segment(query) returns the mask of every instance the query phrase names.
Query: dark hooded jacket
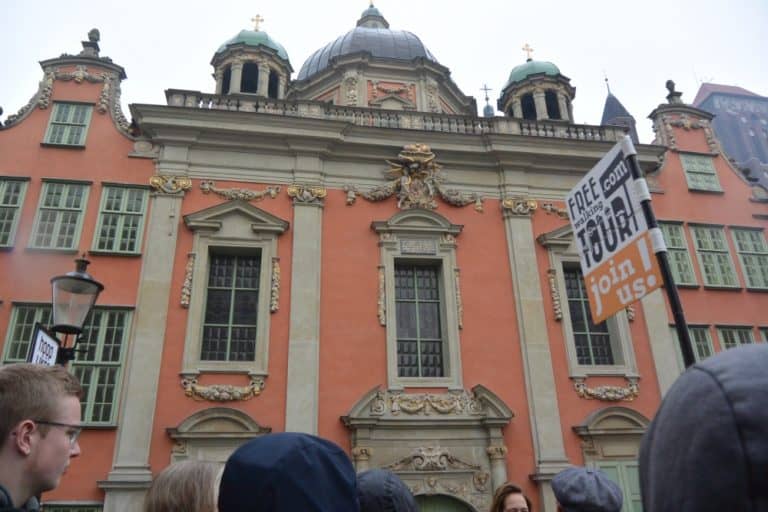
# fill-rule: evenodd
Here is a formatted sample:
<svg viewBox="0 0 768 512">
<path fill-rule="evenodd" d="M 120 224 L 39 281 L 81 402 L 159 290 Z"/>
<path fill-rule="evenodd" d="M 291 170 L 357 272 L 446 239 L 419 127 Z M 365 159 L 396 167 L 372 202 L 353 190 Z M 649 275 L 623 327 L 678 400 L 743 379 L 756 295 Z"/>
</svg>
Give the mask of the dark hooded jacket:
<svg viewBox="0 0 768 512">
<path fill-rule="evenodd" d="M 219 512 L 358 512 L 356 476 L 351 462 L 343 450 L 332 442 L 311 435 L 294 433 L 281 433 L 258 437 L 238 448 L 227 461 L 221 480 L 218 503 Z"/>
<path fill-rule="evenodd" d="M 40 509 L 38 500 L 34 497 L 30 498 L 27 503 L 20 507 L 13 507 L 10 496 L 6 489 L 0 484 L 0 512 L 38 512 Z"/>
<path fill-rule="evenodd" d="M 641 443 L 640 468 L 643 509 L 652 512 L 768 512 L 768 344 L 762 343 L 728 350 L 691 367 L 671 387 Z"/>
</svg>

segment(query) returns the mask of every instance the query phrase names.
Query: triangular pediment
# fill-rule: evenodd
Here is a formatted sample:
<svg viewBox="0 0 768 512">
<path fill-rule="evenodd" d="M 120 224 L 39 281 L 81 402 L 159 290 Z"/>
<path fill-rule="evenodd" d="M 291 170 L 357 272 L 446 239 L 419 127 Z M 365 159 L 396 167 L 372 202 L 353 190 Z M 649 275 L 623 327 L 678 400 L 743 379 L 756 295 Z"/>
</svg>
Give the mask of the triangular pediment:
<svg viewBox="0 0 768 512">
<path fill-rule="evenodd" d="M 271 232 L 280 234 L 287 230 L 290 223 L 245 201 L 236 200 L 216 205 L 184 216 L 184 221 L 187 226 L 194 231 L 202 230 L 213 231 L 219 231 L 225 223 L 233 222 L 250 224 L 252 230 L 256 232 Z"/>
<path fill-rule="evenodd" d="M 578 253 L 573 234 L 573 229 L 570 223 L 563 226 L 538 236 L 537 240 L 541 245 L 550 249 L 554 249 L 561 253 L 578 255 Z"/>
</svg>

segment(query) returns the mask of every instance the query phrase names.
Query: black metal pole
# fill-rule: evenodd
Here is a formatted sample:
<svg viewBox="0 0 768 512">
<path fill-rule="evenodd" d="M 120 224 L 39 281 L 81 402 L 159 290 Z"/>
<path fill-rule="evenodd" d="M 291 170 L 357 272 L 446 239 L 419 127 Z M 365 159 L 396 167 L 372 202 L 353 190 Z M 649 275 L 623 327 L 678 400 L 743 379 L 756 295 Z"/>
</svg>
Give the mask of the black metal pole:
<svg viewBox="0 0 768 512">
<path fill-rule="evenodd" d="M 687 324 L 677 288 L 669 265 L 667 249 L 655 253 L 657 258 L 676 328 L 683 361 L 686 368 L 695 363 L 695 358 Z M 654 213 L 651 207 L 651 202 L 649 198 L 641 198 L 640 203 L 649 229 L 658 228 L 658 224 Z M 636 154 L 632 152 L 627 158 L 633 179 L 637 180 L 643 177 L 638 163 Z"/>
</svg>

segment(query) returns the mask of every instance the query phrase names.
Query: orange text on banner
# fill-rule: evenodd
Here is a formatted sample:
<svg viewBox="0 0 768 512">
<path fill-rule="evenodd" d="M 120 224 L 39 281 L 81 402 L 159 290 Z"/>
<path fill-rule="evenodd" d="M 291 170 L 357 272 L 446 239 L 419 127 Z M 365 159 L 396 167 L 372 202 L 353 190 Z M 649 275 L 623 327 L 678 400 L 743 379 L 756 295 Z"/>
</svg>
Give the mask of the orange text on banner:
<svg viewBox="0 0 768 512">
<path fill-rule="evenodd" d="M 588 274 L 584 276 L 593 322 L 599 323 L 662 285 L 662 279 L 656 258 L 651 249 L 650 233 L 646 231 L 594 269 Z"/>
</svg>

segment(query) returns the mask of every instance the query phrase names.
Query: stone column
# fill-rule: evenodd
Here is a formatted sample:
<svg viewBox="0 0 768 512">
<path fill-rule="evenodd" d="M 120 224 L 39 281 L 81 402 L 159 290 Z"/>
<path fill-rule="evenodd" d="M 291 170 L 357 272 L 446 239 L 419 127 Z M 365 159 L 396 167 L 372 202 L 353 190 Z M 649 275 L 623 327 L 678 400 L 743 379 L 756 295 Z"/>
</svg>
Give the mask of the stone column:
<svg viewBox="0 0 768 512">
<path fill-rule="evenodd" d="M 508 451 L 506 447 L 502 445 L 491 445 L 486 450 L 490 460 L 492 489 L 495 493 L 496 488 L 497 489 L 507 481 L 506 458 Z"/>
<path fill-rule="evenodd" d="M 670 332 L 669 321 L 663 293 L 661 288 L 647 295 L 641 299 L 646 322 L 646 326 L 658 382 L 662 397 L 666 394 L 668 389 L 681 373 L 674 345 L 674 341 Z"/>
<path fill-rule="evenodd" d="M 322 214 L 323 202 L 327 192 L 325 188 L 318 186 L 292 185 L 286 190 L 294 203 L 292 266 L 290 305 L 290 317 L 286 407 L 286 431 L 317 434 L 319 391 L 319 352 Z"/>
<path fill-rule="evenodd" d="M 561 92 L 557 92 L 557 96 L 560 113 L 561 119 L 571 121 L 569 115 L 567 103 L 565 95 Z"/>
<path fill-rule="evenodd" d="M 213 76 L 214 76 L 215 82 L 216 83 L 215 90 L 215 95 L 219 95 L 223 94 L 223 72 L 220 67 L 220 69 L 215 72 Z"/>
<path fill-rule="evenodd" d="M 240 93 L 241 91 L 242 80 L 243 62 L 239 61 L 234 61 L 231 66 L 231 71 L 229 89 L 230 94 L 236 93 Z"/>
<path fill-rule="evenodd" d="M 549 118 L 547 111 L 544 91 L 540 90 L 536 90 L 533 94 L 534 101 L 536 110 L 537 120 L 544 120 Z"/>
<path fill-rule="evenodd" d="M 545 315 L 545 307 L 540 285 L 540 274 L 536 257 L 532 223 L 530 217 L 536 205 L 528 199 L 508 199 L 503 202 L 504 220 L 516 307 L 519 341 L 525 373 L 526 392 L 528 400 L 536 466 L 534 478 L 540 475 L 547 485 L 541 485 L 542 499 L 547 504 L 546 490 L 550 477 L 569 465 L 565 451 L 552 362 Z M 556 510 L 548 504 L 543 511 L 552 512 Z"/>
<path fill-rule="evenodd" d="M 287 80 L 285 76 L 281 75 L 279 78 L 278 87 L 278 99 L 282 100 L 285 99 L 286 93 L 287 84 Z"/>
<path fill-rule="evenodd" d="M 269 82 L 270 68 L 265 61 L 259 61 L 258 66 L 258 74 L 257 95 L 267 97 L 268 95 L 268 88 Z"/>
<path fill-rule="evenodd" d="M 360 473 L 361 472 L 370 469 L 370 458 L 372 454 L 372 449 L 367 447 L 357 446 L 352 449 L 352 455 L 356 472 Z"/>
<path fill-rule="evenodd" d="M 521 101 L 519 97 L 515 97 L 512 102 L 513 117 L 522 119 L 521 118 L 523 117 L 522 110 Z"/>
<path fill-rule="evenodd" d="M 147 225 L 147 245 L 144 253 L 135 314 L 134 327 L 126 363 L 113 466 L 106 480 L 98 482 L 99 487 L 105 490 L 104 510 L 108 512 L 133 512 L 141 510 L 145 493 L 152 479 L 149 463 L 160 368 L 166 329 L 170 289 L 182 201 L 185 190 L 192 186 L 189 178 L 177 175 L 156 175 L 149 181 L 157 192 L 153 195 Z"/>
</svg>

